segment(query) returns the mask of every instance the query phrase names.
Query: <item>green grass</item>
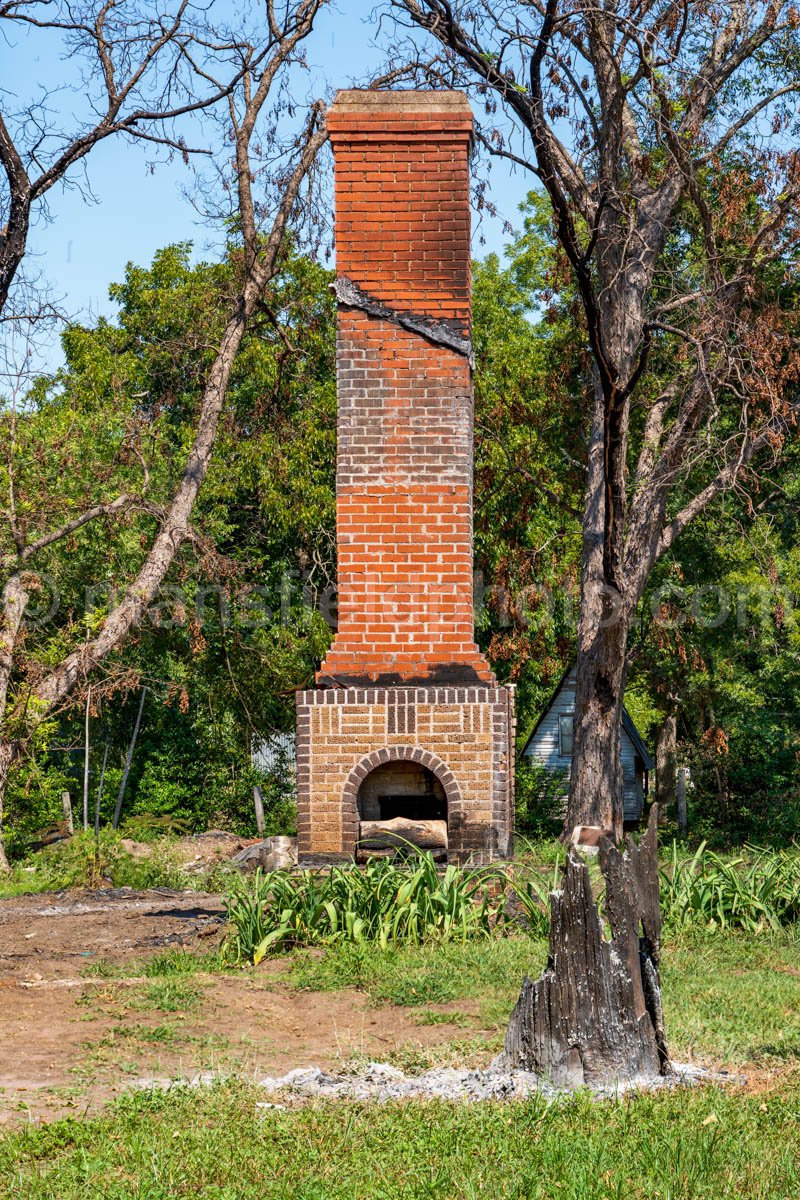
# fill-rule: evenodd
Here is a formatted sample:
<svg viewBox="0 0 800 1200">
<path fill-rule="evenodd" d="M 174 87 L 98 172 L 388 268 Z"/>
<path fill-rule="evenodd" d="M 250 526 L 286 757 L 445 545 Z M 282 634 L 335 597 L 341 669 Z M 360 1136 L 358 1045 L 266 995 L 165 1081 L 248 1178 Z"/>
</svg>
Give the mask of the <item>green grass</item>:
<svg viewBox="0 0 800 1200">
<path fill-rule="evenodd" d="M 737 1067 L 769 1066 L 772 1088 L 750 1095 L 737 1085 L 642 1096 L 600 1103 L 581 1096 L 551 1105 L 539 1099 L 510 1105 L 385 1104 L 316 1104 L 288 1110 L 256 1108 L 265 1095 L 254 1087 L 234 1081 L 212 1087 L 131 1094 L 92 1122 L 64 1121 L 0 1138 L 0 1200 L 373 1200 L 438 1197 L 442 1200 L 560 1200 L 796 1200 L 800 1193 L 800 929 L 755 934 L 694 930 L 672 938 L 665 947 L 663 970 L 668 1034 L 673 1055 Z M 411 1073 L 447 1063 L 481 1063 L 498 1047 L 524 972 L 539 973 L 546 957 L 545 940 L 518 936 L 458 943 L 408 945 L 344 944 L 287 955 L 286 984 L 307 989 L 361 988 L 375 1005 L 407 1007 L 421 1024 L 455 1021 L 454 1040 L 434 1046 L 401 1045 L 388 1059 Z M 151 961 L 149 981 L 122 993 L 118 981 L 98 979 L 96 1005 L 107 992 L 112 1002 L 169 1014 L 187 1011 L 199 1001 L 195 956 L 171 950 Z M 141 1069 L 117 1058 L 147 1046 L 168 1050 L 183 1033 L 155 1016 L 153 1025 L 115 1025 L 104 1049 L 120 1071 Z M 275 986 L 256 969 L 249 974 L 257 985 Z"/>
<path fill-rule="evenodd" d="M 103 1118 L 85 1122 L 69 1120 L 0 1139 L 0 1197 L 7 1200 L 281 1200 L 409 1200 L 436 1197 L 447 1200 L 729 1200 L 795 1200 L 800 1193 L 800 1088 L 796 1083 L 781 1096 L 744 1096 L 736 1090 L 700 1089 L 596 1103 L 583 1096 L 552 1104 L 537 1099 L 510 1105 L 319 1105 L 291 1111 L 255 1108 L 264 1095 L 253 1087 L 229 1082 L 207 1089 L 138 1093 L 119 1102 Z"/>
<path fill-rule="evenodd" d="M 800 1060 L 800 931 L 796 929 L 756 935 L 699 931 L 684 934 L 666 945 L 662 967 L 669 1048 L 677 1058 L 693 1057 L 733 1065 L 754 1061 Z M 478 1001 L 478 1018 L 483 1028 L 496 1028 L 498 1045 L 525 972 L 537 976 L 546 961 L 546 941 L 519 937 L 469 943 L 394 947 L 382 953 L 374 946 L 339 945 L 311 955 L 295 953 L 289 980 L 295 987 L 321 991 L 353 986 L 365 991 L 374 1003 L 420 1007 L 447 1002 Z"/>
<path fill-rule="evenodd" d="M 468 1025 L 472 1022 L 469 1014 L 458 1010 L 449 1009 L 444 1011 L 432 1010 L 425 1010 L 414 1015 L 415 1024 L 422 1026 L 449 1025 Z"/>
<path fill-rule="evenodd" d="M 736 1065 L 752 1062 L 800 1061 L 800 930 L 796 927 L 780 933 L 759 935 L 707 933 L 686 934 L 665 949 L 663 981 L 668 1037 L 674 1054 Z"/>
<path fill-rule="evenodd" d="M 217 951 L 194 953 L 180 947 L 167 950 L 149 959 L 131 959 L 122 963 L 114 963 L 107 959 L 100 958 L 86 965 L 82 972 L 84 978 L 101 979 L 132 978 L 137 976 L 156 977 L 224 972 L 226 965 Z"/>
<path fill-rule="evenodd" d="M 736 1067 L 747 1062 L 767 1063 L 800 1062 L 800 928 L 760 933 L 690 930 L 670 939 L 664 948 L 663 981 L 669 1043 L 673 1055 Z M 279 982 L 301 990 L 319 991 L 358 988 L 375 1004 L 410 1007 L 429 1023 L 447 1023 L 447 1013 L 423 1014 L 434 1005 L 468 1007 L 471 1026 L 489 1032 L 488 1051 L 499 1047 L 524 974 L 538 975 L 546 962 L 546 940 L 518 936 L 461 943 L 394 944 L 383 951 L 373 943 L 342 943 L 322 949 L 298 950 L 285 957 L 287 971 Z M 199 998 L 192 977 L 220 970 L 220 957 L 171 950 L 128 971 L 150 977 L 154 983 L 120 990 L 112 973 L 96 963 L 89 969 L 99 983 L 79 1001 L 90 1013 L 112 1000 L 112 1011 L 122 1006 L 170 1012 L 195 1010 Z M 275 987 L 275 976 L 263 981 L 260 969 L 250 970 L 255 986 Z M 452 1047 L 452 1060 L 457 1061 L 457 1046 Z"/>
<path fill-rule="evenodd" d="M 118 1024 L 110 1029 L 106 1035 L 98 1041 L 94 1041 L 83 1043 L 88 1053 L 111 1047 L 117 1047 L 120 1043 L 133 1042 L 166 1046 L 172 1046 L 186 1040 L 184 1031 L 177 1028 L 173 1025 L 164 1025 L 150 1026 L 142 1024 Z"/>
<path fill-rule="evenodd" d="M 131 1007 L 139 1011 L 155 1010 L 167 1013 L 194 1011 L 199 1008 L 203 994 L 198 987 L 179 978 L 165 978 L 154 982 L 135 994 L 131 999 Z"/>
<path fill-rule="evenodd" d="M 143 1012 L 154 1011 L 169 1013 L 187 1013 L 196 1011 L 201 1005 L 203 990 L 196 982 L 190 982 L 186 976 L 168 976 L 154 977 L 152 981 L 146 984 L 137 983 L 131 986 L 112 978 L 90 985 L 74 1000 L 77 1007 L 87 1010 L 83 1019 L 91 1021 L 103 1015 L 122 1014 L 131 1011 Z"/>
</svg>

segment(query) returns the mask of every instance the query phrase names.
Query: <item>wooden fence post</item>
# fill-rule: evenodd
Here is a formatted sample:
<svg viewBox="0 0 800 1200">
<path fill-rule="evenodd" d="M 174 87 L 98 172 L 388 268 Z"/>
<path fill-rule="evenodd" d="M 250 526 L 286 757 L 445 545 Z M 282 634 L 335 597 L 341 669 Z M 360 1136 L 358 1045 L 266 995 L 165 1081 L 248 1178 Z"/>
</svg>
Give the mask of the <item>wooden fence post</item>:
<svg viewBox="0 0 800 1200">
<path fill-rule="evenodd" d="M 683 837 L 688 833 L 688 821 L 686 787 L 687 781 L 687 768 L 683 767 L 679 767 L 677 773 L 676 799 L 677 801 L 677 815 L 679 831 Z"/>
<path fill-rule="evenodd" d="M 257 832 L 262 839 L 264 835 L 264 814 L 263 797 L 259 786 L 255 785 L 253 789 L 254 806 Z"/>
<path fill-rule="evenodd" d="M 67 791 L 63 791 L 61 794 L 62 808 L 65 828 L 68 835 L 72 836 L 74 832 L 74 824 L 71 799 L 71 794 Z"/>
</svg>

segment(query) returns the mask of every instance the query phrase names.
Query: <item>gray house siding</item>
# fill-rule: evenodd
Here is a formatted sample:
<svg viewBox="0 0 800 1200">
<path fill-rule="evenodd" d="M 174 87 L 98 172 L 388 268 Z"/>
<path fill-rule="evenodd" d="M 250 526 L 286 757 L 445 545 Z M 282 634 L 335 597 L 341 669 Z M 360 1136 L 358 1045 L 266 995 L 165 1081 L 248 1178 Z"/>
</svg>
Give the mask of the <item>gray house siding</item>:
<svg viewBox="0 0 800 1200">
<path fill-rule="evenodd" d="M 269 733 L 262 738 L 253 739 L 251 750 L 251 766 L 286 780 L 286 793 L 293 792 L 296 769 L 296 740 L 294 732 Z"/>
<path fill-rule="evenodd" d="M 576 668 L 572 668 L 565 677 L 523 751 L 524 755 L 540 763 L 551 770 L 564 772 L 568 781 L 571 762 L 571 756 L 561 754 L 560 717 L 574 714 L 576 675 Z M 646 772 L 652 768 L 652 761 L 643 746 L 630 717 L 626 711 L 621 741 L 624 801 L 624 818 L 626 822 L 637 822 L 641 816 L 644 800 Z"/>
</svg>

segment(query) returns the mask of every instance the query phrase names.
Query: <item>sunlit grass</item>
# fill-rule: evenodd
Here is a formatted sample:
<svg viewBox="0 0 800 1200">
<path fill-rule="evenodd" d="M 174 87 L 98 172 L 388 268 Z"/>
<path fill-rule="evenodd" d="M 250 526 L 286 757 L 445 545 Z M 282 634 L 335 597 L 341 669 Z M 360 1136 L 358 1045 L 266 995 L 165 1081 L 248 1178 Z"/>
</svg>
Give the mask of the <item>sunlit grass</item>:
<svg viewBox="0 0 800 1200">
<path fill-rule="evenodd" d="M 66 1121 L 0 1139 L 0 1196 L 7 1200 L 182 1200 L 400 1200 L 436 1197 L 446 1200 L 558 1200 L 794 1200 L 800 1193 L 800 1088 L 795 1081 L 783 1093 L 743 1094 L 740 1089 L 699 1089 L 600 1102 L 581 1096 L 554 1104 L 537 1099 L 508 1105 L 431 1103 L 319 1105 L 288 1111 L 255 1107 L 265 1097 L 257 1088 L 232 1082 L 209 1088 L 138 1093 L 117 1104 L 104 1118 L 90 1122 Z"/>
</svg>

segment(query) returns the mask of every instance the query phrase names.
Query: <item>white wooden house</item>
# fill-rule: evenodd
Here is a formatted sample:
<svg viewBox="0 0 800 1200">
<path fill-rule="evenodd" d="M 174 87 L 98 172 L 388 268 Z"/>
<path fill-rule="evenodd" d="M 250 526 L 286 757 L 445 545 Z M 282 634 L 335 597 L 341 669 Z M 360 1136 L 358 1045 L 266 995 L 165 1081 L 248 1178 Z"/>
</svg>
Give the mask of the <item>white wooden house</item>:
<svg viewBox="0 0 800 1200">
<path fill-rule="evenodd" d="M 540 717 L 523 750 L 523 754 L 564 779 L 564 795 L 568 786 L 572 752 L 576 678 L 577 669 L 574 665 L 562 677 L 549 703 Z M 623 707 L 623 724 L 621 740 L 624 798 L 624 819 L 626 824 L 634 824 L 640 819 L 648 786 L 648 775 L 654 768 L 654 763 L 629 713 Z"/>
</svg>

